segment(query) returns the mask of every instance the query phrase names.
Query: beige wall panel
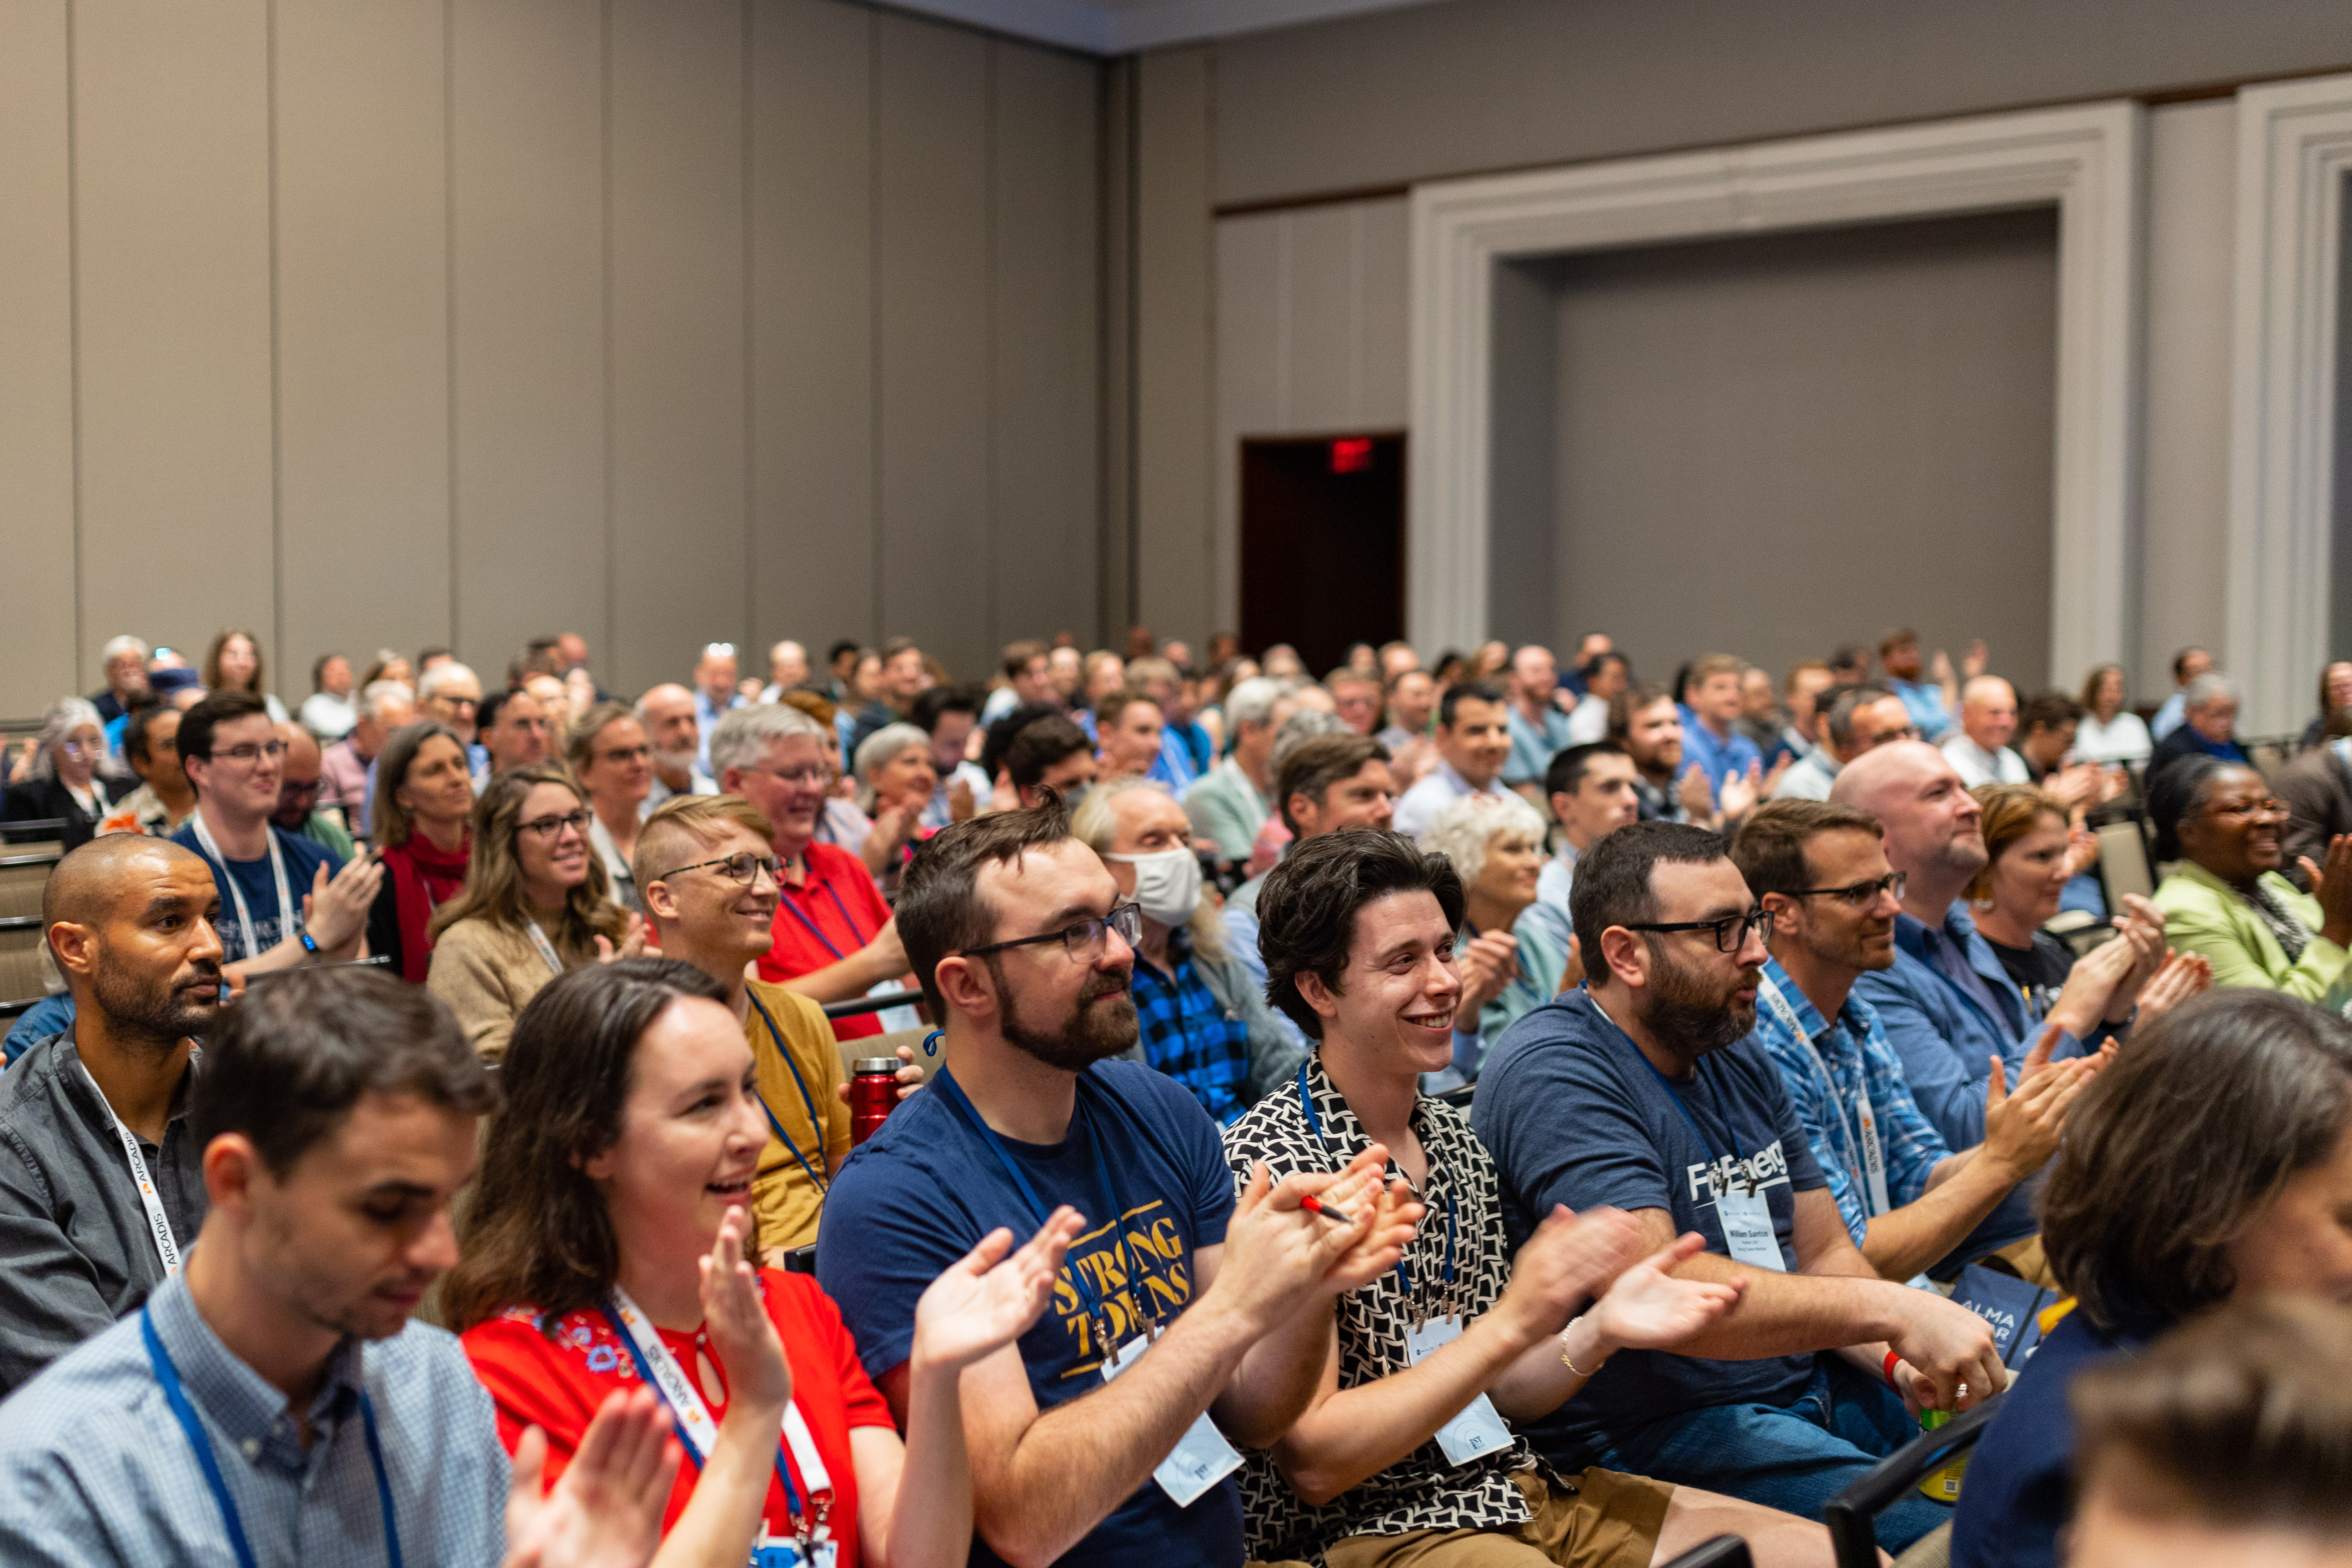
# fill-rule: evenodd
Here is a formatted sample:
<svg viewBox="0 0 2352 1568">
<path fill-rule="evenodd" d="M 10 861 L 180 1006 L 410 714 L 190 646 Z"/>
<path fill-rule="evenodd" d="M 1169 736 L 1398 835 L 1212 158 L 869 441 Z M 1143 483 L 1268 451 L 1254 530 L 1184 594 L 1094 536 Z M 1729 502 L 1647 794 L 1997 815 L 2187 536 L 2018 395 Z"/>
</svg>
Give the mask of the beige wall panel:
<svg viewBox="0 0 2352 1568">
<path fill-rule="evenodd" d="M 615 620 L 605 666 L 622 690 L 688 675 L 704 641 L 749 642 L 751 586 L 746 569 L 742 9 L 734 0 L 614 0 L 612 36 L 612 279 Z"/>
<path fill-rule="evenodd" d="M 1097 228 L 1097 68 L 1088 60 L 993 41 L 992 220 L 993 299 L 992 427 L 993 643 L 1066 629 L 1089 639 L 1097 623 L 1099 491 L 1097 362 L 1100 348 Z M 976 678 L 986 667 L 973 665 L 958 673 Z"/>
<path fill-rule="evenodd" d="M 751 134 L 752 375 L 750 437 L 754 485 L 751 546 L 755 640 L 761 648 L 784 637 L 803 641 L 817 662 L 832 640 L 877 637 L 874 474 L 871 53 L 875 12 L 836 0 L 757 0 L 752 12 Z M 763 651 L 746 668 L 765 667 Z"/>
<path fill-rule="evenodd" d="M 284 588 L 284 663 L 276 683 L 289 706 L 310 691 L 309 667 L 331 647 L 350 654 L 356 673 L 380 645 L 414 652 L 420 644 L 450 640 L 445 9 L 438 0 L 306 0 L 280 5 L 277 15 L 280 574 Z"/>
<path fill-rule="evenodd" d="M 1285 330 L 1283 252 L 1290 214 L 1266 214 L 1231 218 L 1216 224 L 1214 520 L 1217 559 L 1230 563 L 1237 605 L 1240 539 L 1240 443 L 1246 437 L 1281 433 L 1286 429 L 1286 336 Z"/>
<path fill-rule="evenodd" d="M 880 635 L 916 637 L 956 670 L 982 670 L 992 653 L 989 595 L 975 591 L 976 565 L 990 559 L 989 467 L 988 41 L 975 34 L 883 12 L 877 15 L 877 195 L 879 412 Z"/>
<path fill-rule="evenodd" d="M 1287 355 L 1292 370 L 1288 421 L 1294 429 L 1316 433 L 1349 430 L 1359 420 L 1360 311 L 1360 257 L 1354 209 L 1332 205 L 1289 214 L 1286 251 Z"/>
<path fill-rule="evenodd" d="M 2224 632 L 2235 162 L 2235 105 L 2221 101 L 2162 107 L 2149 114 L 2147 241 L 2139 649 L 2131 689 L 2134 700 L 2158 700 L 2171 689 L 2169 661 L 2178 647 L 2191 643 L 2217 648 Z"/>
<path fill-rule="evenodd" d="M 1228 563 L 1221 573 L 1215 548 L 1212 408 L 1213 395 L 1212 186 L 1214 74 L 1209 47 L 1159 51 L 1140 58 L 1138 82 L 1137 430 L 1137 614 L 1160 635 L 1199 640 L 1238 621 L 1238 588 Z"/>
<path fill-rule="evenodd" d="M 81 614 L 90 648 L 118 629 L 202 653 L 220 626 L 243 624 L 260 635 L 272 684 L 281 684 L 273 584 L 268 42 L 264 0 L 193 6 L 127 0 L 118 5 L 77 6 L 74 24 L 81 466 Z"/>
<path fill-rule="evenodd" d="M 1366 202 L 1357 205 L 1360 304 L 1358 314 L 1360 379 L 1359 422 L 1368 428 L 1403 428 L 1409 418 L 1410 259 L 1410 213 L 1405 198 Z"/>
<path fill-rule="evenodd" d="M 2061 6 L 2018 0 L 1892 6 L 1871 0 L 1658 0 L 1641 5 L 1595 0 L 1454 0 L 1234 38 L 1217 46 L 1217 200 L 1238 202 L 1798 133 L 2287 73 L 2341 69 L 2352 58 L 2352 8 L 2298 0 L 2079 0 Z"/>
<path fill-rule="evenodd" d="M 455 11 L 453 247 L 454 300 L 456 647 L 494 683 L 522 640 L 541 631 L 577 630 L 591 637 L 593 657 L 609 671 L 607 599 L 602 15 L 596 0 L 460 0 Z"/>
<path fill-rule="evenodd" d="M 110 632 L 97 631 L 84 647 L 77 626 L 72 300 L 66 0 L 13 0 L 0 9 L 0 561 L 5 562 L 8 654 L 0 660 L 0 717 L 30 718 L 69 691 L 93 690 L 101 678 L 96 651 Z"/>
</svg>

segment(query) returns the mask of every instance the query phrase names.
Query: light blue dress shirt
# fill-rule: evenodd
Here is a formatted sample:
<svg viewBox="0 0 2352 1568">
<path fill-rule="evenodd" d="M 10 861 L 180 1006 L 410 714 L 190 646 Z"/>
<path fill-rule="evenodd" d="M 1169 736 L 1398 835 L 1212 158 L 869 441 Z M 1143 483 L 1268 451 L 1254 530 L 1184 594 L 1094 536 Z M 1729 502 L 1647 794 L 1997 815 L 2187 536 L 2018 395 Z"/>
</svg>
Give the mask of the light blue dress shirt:
<svg viewBox="0 0 2352 1568">
<path fill-rule="evenodd" d="M 285 1396 L 226 1348 L 197 1312 L 182 1273 L 152 1295 L 147 1311 L 201 1421 L 259 1568 L 383 1568 L 388 1561 L 383 1515 L 359 1402 L 363 1388 L 375 1409 L 404 1560 L 412 1568 L 486 1568 L 501 1561 L 510 1468 L 488 1397 L 451 1334 L 416 1322 L 391 1340 L 339 1346 L 308 1412 L 315 1437 L 307 1451 Z M 153 1564 L 236 1568 L 221 1509 L 154 1373 L 135 1313 L 61 1359 L 0 1405 L 0 1561 L 12 1568 L 142 1568 Z"/>
</svg>

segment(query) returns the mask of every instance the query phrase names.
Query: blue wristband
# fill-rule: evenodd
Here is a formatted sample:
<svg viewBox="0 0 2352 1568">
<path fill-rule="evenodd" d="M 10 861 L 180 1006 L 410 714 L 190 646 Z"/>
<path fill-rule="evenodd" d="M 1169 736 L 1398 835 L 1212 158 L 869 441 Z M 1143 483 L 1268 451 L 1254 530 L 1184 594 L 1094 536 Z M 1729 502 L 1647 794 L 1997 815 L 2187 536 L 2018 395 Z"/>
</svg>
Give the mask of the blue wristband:
<svg viewBox="0 0 2352 1568">
<path fill-rule="evenodd" d="M 306 931 L 297 932 L 298 938 L 308 956 L 314 958 L 320 956 L 320 949 L 314 938 Z"/>
</svg>

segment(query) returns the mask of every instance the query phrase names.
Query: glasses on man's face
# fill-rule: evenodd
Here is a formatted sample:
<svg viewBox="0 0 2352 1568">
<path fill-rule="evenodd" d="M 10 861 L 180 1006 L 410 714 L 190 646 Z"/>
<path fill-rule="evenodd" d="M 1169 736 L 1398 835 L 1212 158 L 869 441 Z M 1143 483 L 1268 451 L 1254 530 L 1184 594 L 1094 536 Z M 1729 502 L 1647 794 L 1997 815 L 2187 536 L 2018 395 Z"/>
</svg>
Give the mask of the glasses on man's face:
<svg viewBox="0 0 2352 1568">
<path fill-rule="evenodd" d="M 751 767 L 741 771 L 767 775 L 789 785 L 822 787 L 829 779 L 831 770 L 823 764 L 810 764 L 792 769 L 775 769 L 761 767 Z"/>
<path fill-rule="evenodd" d="M 581 834 L 586 832 L 592 820 L 591 813 L 584 807 L 565 815 L 552 815 L 520 823 L 517 831 L 532 834 L 543 839 L 557 837 L 566 827 Z"/>
<path fill-rule="evenodd" d="M 1637 931 L 1669 933 L 1704 931 L 1711 932 L 1718 952 L 1736 953 L 1745 947 L 1748 932 L 1753 930 L 1769 949 L 1772 936 L 1774 914 L 1769 910 L 1756 907 L 1743 914 L 1728 916 L 1716 921 L 1672 922 L 1627 923 L 1622 929 Z"/>
<path fill-rule="evenodd" d="M 316 795 L 321 788 L 322 779 L 313 778 L 307 781 L 281 780 L 281 794 L 293 796 Z"/>
<path fill-rule="evenodd" d="M 657 880 L 665 881 L 690 871 L 707 868 L 717 869 L 739 886 L 748 888 L 754 886 L 759 873 L 764 870 L 772 880 L 781 882 L 783 862 L 774 855 L 761 856 L 746 851 L 724 858 L 691 864 L 663 874 Z"/>
<path fill-rule="evenodd" d="M 1790 897 L 1837 897 L 1852 908 L 1862 909 L 1874 905 L 1882 894 L 1891 893 L 1898 903 L 1903 900 L 1907 884 L 1907 872 L 1895 871 L 1883 877 L 1836 888 L 1817 888 L 1790 890 Z"/>
<path fill-rule="evenodd" d="M 1861 737 L 1861 750 L 1867 751 L 1892 742 L 1920 739 L 1920 732 L 1916 725 L 1906 725 Z"/>
<path fill-rule="evenodd" d="M 210 759 L 215 761 L 226 758 L 245 765 L 250 765 L 262 757 L 275 762 L 283 756 L 286 747 L 282 741 L 273 740 L 266 742 L 244 742 L 215 752 Z"/>
<path fill-rule="evenodd" d="M 1089 964 L 1101 955 L 1107 945 L 1106 932 L 1115 931 L 1131 947 L 1139 938 L 1142 913 L 1138 904 L 1119 905 L 1104 917 L 1085 920 L 1055 931 L 964 950 L 961 956 L 977 957 L 1013 948 L 1060 942 L 1072 961 Z"/>
</svg>

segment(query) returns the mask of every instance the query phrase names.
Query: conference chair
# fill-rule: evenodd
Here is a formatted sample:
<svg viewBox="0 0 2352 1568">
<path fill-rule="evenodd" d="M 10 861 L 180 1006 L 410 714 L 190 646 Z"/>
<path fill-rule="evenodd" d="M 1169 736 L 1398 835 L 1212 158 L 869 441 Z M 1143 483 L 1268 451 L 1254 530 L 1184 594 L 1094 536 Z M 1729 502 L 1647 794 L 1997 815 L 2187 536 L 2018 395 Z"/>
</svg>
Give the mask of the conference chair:
<svg viewBox="0 0 2352 1568">
<path fill-rule="evenodd" d="M 1874 1519 L 1932 1474 L 1975 1447 L 2003 1397 L 1996 1394 L 1933 1431 L 1926 1432 L 1874 1467 L 1823 1507 L 1823 1519 L 1832 1535 L 1837 1568 L 1876 1568 L 1878 1551 Z M 1946 1524 L 1914 1544 L 1897 1560 L 1896 1568 L 1941 1568 L 1949 1562 L 1949 1526 Z"/>
</svg>

